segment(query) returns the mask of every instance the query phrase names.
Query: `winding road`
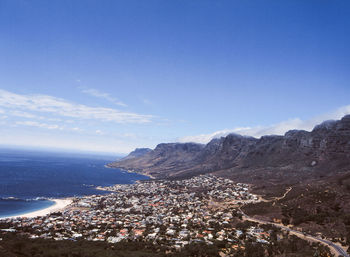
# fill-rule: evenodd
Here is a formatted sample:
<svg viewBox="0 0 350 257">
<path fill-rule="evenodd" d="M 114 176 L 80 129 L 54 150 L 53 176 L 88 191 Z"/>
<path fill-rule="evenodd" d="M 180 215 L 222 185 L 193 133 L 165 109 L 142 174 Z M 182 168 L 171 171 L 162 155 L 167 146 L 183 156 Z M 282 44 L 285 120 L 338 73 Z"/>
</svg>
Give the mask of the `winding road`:
<svg viewBox="0 0 350 257">
<path fill-rule="evenodd" d="M 316 242 L 320 243 L 329 247 L 334 254 L 338 257 L 342 256 L 345 257 L 350 257 L 350 256 L 346 251 L 345 249 L 340 246 L 335 244 L 331 241 L 312 236 L 313 235 L 306 234 L 302 232 L 292 229 L 291 228 L 278 223 L 270 222 L 250 217 L 246 214 L 239 208 L 240 211 L 242 215 L 242 219 L 245 220 L 255 222 L 262 224 L 268 224 L 273 225 L 282 229 L 288 231 L 292 234 L 302 239 Z M 281 197 L 271 200 L 266 200 L 269 201 L 274 201 L 282 199 L 290 192 L 292 188 L 288 188 L 285 194 Z"/>
</svg>

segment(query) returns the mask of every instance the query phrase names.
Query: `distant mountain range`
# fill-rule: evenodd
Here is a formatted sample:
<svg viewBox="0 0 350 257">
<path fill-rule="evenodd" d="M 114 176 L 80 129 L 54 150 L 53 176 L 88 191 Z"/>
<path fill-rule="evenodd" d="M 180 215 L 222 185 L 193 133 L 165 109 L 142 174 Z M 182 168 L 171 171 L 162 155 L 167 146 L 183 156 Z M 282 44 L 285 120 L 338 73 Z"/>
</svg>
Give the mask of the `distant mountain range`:
<svg viewBox="0 0 350 257">
<path fill-rule="evenodd" d="M 256 138 L 234 134 L 211 140 L 207 145 L 192 143 L 161 143 L 153 150 L 145 148 L 137 149 L 121 160 L 109 164 L 109 166 L 138 172 L 158 178 L 181 178 L 206 173 L 216 173 L 227 176 L 235 177 L 239 176 L 242 180 L 256 180 L 267 177 L 276 179 L 288 176 L 291 180 L 319 176 L 327 176 L 334 172 L 339 172 L 350 169 L 350 114 L 340 120 L 334 121 L 326 121 L 316 127 L 310 132 L 299 130 L 288 131 L 284 136 L 273 135 Z"/>
</svg>

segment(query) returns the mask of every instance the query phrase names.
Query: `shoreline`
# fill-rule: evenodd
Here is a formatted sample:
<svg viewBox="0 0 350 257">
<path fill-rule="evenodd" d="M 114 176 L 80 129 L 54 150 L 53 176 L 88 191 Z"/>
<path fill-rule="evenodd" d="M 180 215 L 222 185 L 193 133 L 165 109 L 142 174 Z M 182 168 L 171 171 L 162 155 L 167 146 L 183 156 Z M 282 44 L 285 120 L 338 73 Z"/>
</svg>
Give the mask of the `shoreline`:
<svg viewBox="0 0 350 257">
<path fill-rule="evenodd" d="M 124 171 L 128 173 L 133 173 L 149 177 L 151 180 L 155 180 L 158 179 L 153 176 L 149 174 L 136 171 L 132 170 L 128 170 L 123 168 L 117 167 L 112 167 L 107 164 L 103 166 L 106 168 L 117 169 Z M 137 181 L 139 181 L 138 179 Z"/>
<path fill-rule="evenodd" d="M 121 168 L 115 167 L 111 167 L 107 165 L 103 165 L 107 168 L 116 169 L 118 169 L 124 172 L 137 174 L 145 176 L 149 178 L 150 179 L 144 180 L 135 180 L 135 182 L 131 184 L 138 184 L 142 182 L 143 181 L 149 181 L 156 180 L 156 178 L 151 175 L 145 174 L 131 170 L 129 170 Z M 112 187 L 118 185 L 124 185 L 122 184 L 114 184 L 111 186 L 98 186 L 94 188 L 97 190 L 109 192 L 114 192 L 112 191 L 111 191 L 107 188 Z"/>
<path fill-rule="evenodd" d="M 74 197 L 68 197 L 70 198 L 47 199 L 47 200 L 54 202 L 54 204 L 46 208 L 33 211 L 21 214 L 3 217 L 0 217 L 0 220 L 12 219 L 21 218 L 33 218 L 43 216 L 45 216 L 53 212 L 61 211 L 63 210 L 73 202 Z M 146 180 L 152 180 L 156 179 L 151 175 L 148 175 L 133 171 L 120 168 L 116 168 L 125 172 L 139 174 L 150 178 Z M 110 191 L 105 188 L 107 187 L 98 186 L 94 188 L 101 191 Z M 105 168 L 114 168 L 107 165 L 104 165 Z M 140 181 L 141 180 L 137 180 L 133 183 L 139 183 Z"/>
<path fill-rule="evenodd" d="M 48 199 L 49 201 L 53 201 L 54 203 L 53 205 L 43 209 L 32 211 L 30 212 L 17 215 L 9 216 L 5 217 L 1 217 L 0 220 L 10 219 L 23 218 L 32 218 L 41 216 L 45 216 L 53 212 L 61 211 L 64 209 L 73 202 L 73 198 L 66 198 L 62 199 Z"/>
</svg>

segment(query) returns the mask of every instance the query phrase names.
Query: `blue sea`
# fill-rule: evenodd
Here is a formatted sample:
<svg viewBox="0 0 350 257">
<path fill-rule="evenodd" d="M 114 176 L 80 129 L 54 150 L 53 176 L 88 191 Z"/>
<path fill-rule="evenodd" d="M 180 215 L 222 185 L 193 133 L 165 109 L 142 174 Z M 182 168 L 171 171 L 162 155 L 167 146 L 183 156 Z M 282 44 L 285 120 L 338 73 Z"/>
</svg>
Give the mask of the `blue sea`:
<svg viewBox="0 0 350 257">
<path fill-rule="evenodd" d="M 60 153 L 37 151 L 6 149 L 0 149 L 0 218 L 14 215 L 18 215 L 29 212 L 42 209 L 50 206 L 54 203 L 48 199 L 53 198 L 59 198 L 97 194 L 105 194 L 106 192 L 94 189 L 97 186 L 109 186 L 115 184 L 129 184 L 133 183 L 137 180 L 144 180 L 149 178 L 135 173 L 130 173 L 117 169 L 106 168 L 105 165 L 115 160 L 117 158 L 109 156 L 85 155 L 73 153 Z"/>
</svg>

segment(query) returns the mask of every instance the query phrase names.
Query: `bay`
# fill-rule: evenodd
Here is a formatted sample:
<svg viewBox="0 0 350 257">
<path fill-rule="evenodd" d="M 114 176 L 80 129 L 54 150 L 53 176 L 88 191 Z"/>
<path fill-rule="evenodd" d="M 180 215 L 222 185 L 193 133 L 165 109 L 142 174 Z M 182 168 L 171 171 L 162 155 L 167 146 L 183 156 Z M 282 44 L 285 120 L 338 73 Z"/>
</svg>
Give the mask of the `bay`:
<svg viewBox="0 0 350 257">
<path fill-rule="evenodd" d="M 119 169 L 106 168 L 105 165 L 115 160 L 113 156 L 103 156 L 72 153 L 66 153 L 5 149 L 0 149 L 0 217 L 4 217 L 13 215 L 17 215 L 45 208 L 53 204 L 49 199 L 52 198 L 60 198 L 99 194 L 105 194 L 109 192 L 97 190 L 96 186 L 110 186 L 116 184 L 129 184 L 133 183 L 137 180 L 144 180 L 149 178 L 139 174 L 126 172 Z"/>
</svg>

